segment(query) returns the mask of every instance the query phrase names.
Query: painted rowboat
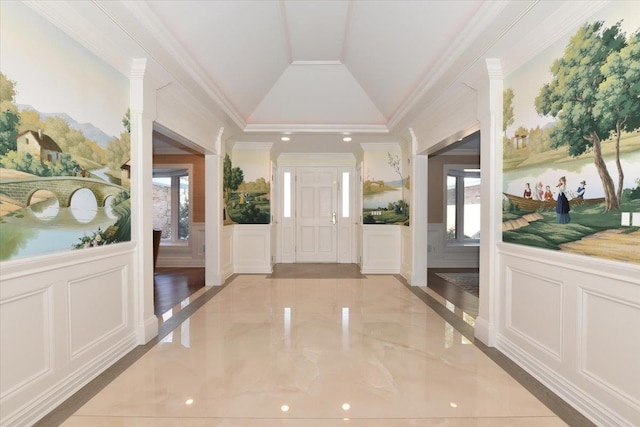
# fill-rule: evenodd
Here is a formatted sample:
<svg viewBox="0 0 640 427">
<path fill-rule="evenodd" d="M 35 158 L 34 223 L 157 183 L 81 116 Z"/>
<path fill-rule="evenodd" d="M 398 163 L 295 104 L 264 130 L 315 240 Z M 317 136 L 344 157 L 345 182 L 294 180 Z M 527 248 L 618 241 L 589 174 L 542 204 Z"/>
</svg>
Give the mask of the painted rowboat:
<svg viewBox="0 0 640 427">
<path fill-rule="evenodd" d="M 526 199 L 522 197 L 506 193 L 503 193 L 511 202 L 522 210 L 533 211 L 551 209 L 555 209 L 556 205 L 556 201 L 544 201 L 532 199 Z M 570 207 L 586 205 L 592 205 L 602 203 L 605 201 L 605 197 L 601 198 L 585 199 L 574 198 L 569 201 Z"/>
</svg>

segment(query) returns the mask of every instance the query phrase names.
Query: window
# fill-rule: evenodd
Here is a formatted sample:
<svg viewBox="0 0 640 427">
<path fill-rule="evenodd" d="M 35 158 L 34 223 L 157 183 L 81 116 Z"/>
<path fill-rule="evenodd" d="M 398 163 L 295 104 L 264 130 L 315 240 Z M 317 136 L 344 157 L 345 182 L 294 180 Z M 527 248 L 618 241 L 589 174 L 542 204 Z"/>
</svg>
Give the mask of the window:
<svg viewBox="0 0 640 427">
<path fill-rule="evenodd" d="M 284 172 L 283 186 L 284 198 L 283 196 L 284 202 L 284 214 L 283 212 L 285 218 L 291 218 L 292 214 L 291 197 L 291 172 Z"/>
<path fill-rule="evenodd" d="M 153 228 L 162 230 L 161 238 L 163 243 L 183 243 L 188 241 L 191 214 L 190 199 L 190 167 L 155 167 L 153 171 Z"/>
<path fill-rule="evenodd" d="M 451 166 L 446 166 L 446 222 L 447 242 L 461 244 L 478 244 L 480 236 L 480 171 L 477 167 Z"/>
<path fill-rule="evenodd" d="M 342 175 L 342 218 L 349 218 L 349 206 L 350 198 L 349 191 L 350 189 L 349 172 L 343 172 Z"/>
</svg>

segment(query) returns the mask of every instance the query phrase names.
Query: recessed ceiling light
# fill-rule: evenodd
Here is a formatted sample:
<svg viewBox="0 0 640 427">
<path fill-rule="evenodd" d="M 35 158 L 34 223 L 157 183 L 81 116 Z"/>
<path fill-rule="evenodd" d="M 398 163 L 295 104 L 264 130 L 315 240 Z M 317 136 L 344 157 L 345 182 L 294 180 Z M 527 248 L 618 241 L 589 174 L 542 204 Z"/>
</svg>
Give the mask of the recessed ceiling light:
<svg viewBox="0 0 640 427">
<path fill-rule="evenodd" d="M 286 136 L 282 136 L 281 139 L 281 141 L 290 141 L 290 137 Z"/>
<path fill-rule="evenodd" d="M 349 142 L 353 140 L 352 139 L 351 137 L 343 137 L 343 139 L 341 139 L 345 142 Z"/>
</svg>

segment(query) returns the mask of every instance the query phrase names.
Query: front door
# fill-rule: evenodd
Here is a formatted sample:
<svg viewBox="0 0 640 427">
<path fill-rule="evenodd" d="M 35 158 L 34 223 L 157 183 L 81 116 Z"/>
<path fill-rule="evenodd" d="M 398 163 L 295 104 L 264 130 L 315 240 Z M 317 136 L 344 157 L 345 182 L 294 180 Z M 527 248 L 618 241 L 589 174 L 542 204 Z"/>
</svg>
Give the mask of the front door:
<svg viewBox="0 0 640 427">
<path fill-rule="evenodd" d="M 297 169 L 296 202 L 296 262 L 337 262 L 337 169 L 333 167 L 302 167 Z"/>
</svg>

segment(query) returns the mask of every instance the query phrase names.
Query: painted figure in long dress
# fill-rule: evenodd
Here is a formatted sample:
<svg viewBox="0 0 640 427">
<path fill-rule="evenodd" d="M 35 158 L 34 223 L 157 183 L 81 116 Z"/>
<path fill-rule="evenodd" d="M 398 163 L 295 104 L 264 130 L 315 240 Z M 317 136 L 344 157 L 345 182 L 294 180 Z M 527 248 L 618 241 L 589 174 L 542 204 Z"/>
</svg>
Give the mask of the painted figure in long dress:
<svg viewBox="0 0 640 427">
<path fill-rule="evenodd" d="M 570 218 L 569 214 L 570 208 L 568 198 L 566 197 L 567 185 L 565 176 L 561 176 L 556 187 L 557 187 L 558 194 L 557 198 L 556 207 L 556 212 L 557 216 L 556 219 L 557 223 L 565 224 L 570 222 Z"/>
</svg>

